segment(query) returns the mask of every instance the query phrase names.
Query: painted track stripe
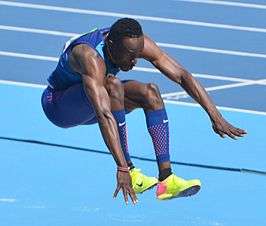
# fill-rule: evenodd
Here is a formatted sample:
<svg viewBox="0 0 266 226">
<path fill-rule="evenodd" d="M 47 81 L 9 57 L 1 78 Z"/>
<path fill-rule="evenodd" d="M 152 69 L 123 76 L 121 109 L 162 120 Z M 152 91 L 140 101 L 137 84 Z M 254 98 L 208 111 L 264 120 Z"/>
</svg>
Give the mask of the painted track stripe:
<svg viewBox="0 0 266 226">
<path fill-rule="evenodd" d="M 239 51 L 228 50 L 209 48 L 192 46 L 188 45 L 184 45 L 165 43 L 157 42 L 156 44 L 161 47 L 169 48 L 182 49 L 192 51 L 208 52 L 209 53 L 222 54 L 239 56 L 248 57 L 262 58 L 266 58 L 266 54 L 259 53 L 255 53 Z M 72 37 L 79 34 L 76 33 L 72 33 L 59 31 L 51 30 L 37 29 L 33 28 L 19 27 L 12 26 L 0 25 L 0 30 L 16 31 L 21 32 L 25 32 L 42 34 L 58 36 Z"/>
<path fill-rule="evenodd" d="M 83 151 L 105 155 L 111 155 L 110 151 L 105 151 L 86 148 L 76 146 L 72 146 L 63 144 L 56 143 L 46 142 L 39 140 L 22 139 L 14 137 L 10 137 L 0 136 L 1 141 L 2 140 L 9 141 L 26 143 L 36 145 L 43 145 L 53 147 L 57 147 L 61 148 L 68 149 Z M 175 161 L 171 161 L 171 164 L 193 167 L 205 168 L 206 169 L 221 170 L 235 172 L 254 174 L 264 176 L 266 176 L 266 171 L 265 171 L 254 169 L 239 168 L 222 166 L 214 165 L 210 165 L 194 163 L 183 162 Z M 156 162 L 156 159 L 137 156 L 132 155 L 131 158 L 134 159 L 151 162 Z M 32 208 L 44 208 L 46 207 L 42 205 L 39 205 L 35 206 L 30 207 Z"/>
<path fill-rule="evenodd" d="M 0 80 L 0 84 L 2 84 L 16 86 L 28 87 L 42 89 L 44 89 L 48 86 L 46 85 L 37 84 L 22 82 L 14 81 L 4 80 Z"/>
<path fill-rule="evenodd" d="M 0 55 L 8 56 L 25 58 L 32 59 L 44 60 L 49 61 L 53 61 L 57 62 L 58 60 L 58 58 L 52 57 L 42 56 L 26 54 L 21 54 L 17 53 L 7 52 L 0 51 Z M 42 89 L 46 87 L 45 85 L 28 83 L 20 82 L 8 81 L 4 80 L 0 80 L 0 84 L 4 84 L 20 86 L 32 87 L 36 88 L 40 88 Z M 229 110 L 242 112 L 254 114 L 266 115 L 266 112 L 255 111 L 249 110 L 238 109 L 223 107 L 220 106 L 221 109 L 225 110 Z M 165 100 L 166 103 L 180 104 L 183 105 L 197 106 L 197 104 L 192 104 L 184 102 L 169 100 Z M 266 85 L 266 84 L 265 80 L 262 80 L 265 81 L 260 83 Z M 253 81 L 251 80 L 247 80 L 251 82 Z M 168 94 L 164 94 L 161 96 L 166 95 Z M 145 70 L 146 72 L 148 71 L 146 70 Z"/>
<path fill-rule="evenodd" d="M 262 111 L 249 110 L 236 108 L 231 107 L 217 106 L 218 109 L 227 111 L 231 111 L 245 113 L 251 114 L 262 115 L 266 116 L 266 112 Z M 196 103 L 192 103 L 180 101 L 172 100 L 165 100 L 164 98 L 164 102 L 166 103 L 178 105 L 187 106 L 196 107 L 200 107 L 201 109 L 201 106 L 200 105 Z"/>
<path fill-rule="evenodd" d="M 58 60 L 58 58 L 54 57 L 45 56 L 39 55 L 35 55 L 23 53 L 10 52 L 4 51 L 0 51 L 0 56 L 5 56 L 21 58 L 32 59 L 39 60 L 50 61 L 57 62 Z"/>
<path fill-rule="evenodd" d="M 21 82 L 17 82 L 5 80 L 0 80 L 0 84 L 16 86 L 28 87 L 32 88 L 45 89 L 46 87 L 45 85 L 29 83 Z M 220 106 L 217 106 L 218 109 L 222 110 L 238 112 L 251 114 L 262 115 L 266 115 L 266 112 L 260 111 L 249 110 L 236 108 Z M 184 101 L 170 100 L 164 99 L 164 102 L 170 104 L 181 105 L 185 106 L 198 107 L 202 107 L 198 104 L 196 103 L 182 102 Z"/>
<path fill-rule="evenodd" d="M 197 3 L 210 4 L 219 5 L 228 6 L 243 7 L 247 8 L 262 9 L 266 9 L 266 5 L 258 4 L 247 3 L 237 2 L 225 1 L 209 0 L 179 0 L 177 1 L 188 2 Z"/>
<path fill-rule="evenodd" d="M 141 20 L 166 23 L 182 24 L 194 26 L 197 26 L 213 28 L 225 29 L 245 31 L 252 32 L 257 32 L 266 33 L 266 28 L 251 27 L 232 25 L 215 23 L 211 23 L 198 21 L 184 20 L 169 18 L 155 17 L 149 16 L 145 16 L 133 14 L 120 13 L 110 12 L 91 10 L 87 10 L 75 8 L 62 7 L 56 6 L 36 4 L 25 3 L 5 1 L 0 1 L 0 5 L 2 5 L 12 7 L 18 7 L 36 9 L 44 10 L 57 11 L 72 13 L 85 14 L 101 16 L 114 17 L 118 18 L 125 17 L 129 17 Z"/>
<path fill-rule="evenodd" d="M 183 49 L 188 50 L 205 52 L 214 53 L 224 54 L 228 55 L 232 55 L 248 57 L 265 58 L 266 58 L 266 54 L 253 53 L 247 52 L 235 51 L 229 50 L 215 49 L 211 48 L 199 47 L 184 45 L 171 44 L 163 43 L 156 43 L 161 47 L 166 47 L 170 48 Z"/>
<path fill-rule="evenodd" d="M 54 62 L 58 62 L 58 58 L 56 57 L 45 56 L 39 55 L 35 55 L 22 53 L 12 52 L 0 51 L 0 56 L 4 56 L 13 57 L 30 59 L 39 60 L 50 61 Z M 255 80 L 244 79 L 231 77 L 214 75 L 210 75 L 194 74 L 193 72 L 193 76 L 200 78 L 210 79 L 219 80 L 229 81 L 242 82 L 251 82 Z M 134 67 L 133 70 L 136 71 L 154 73 L 162 73 L 157 70 L 158 69 L 152 68 L 138 67 Z M 260 83 L 263 84 L 265 83 Z"/>
<path fill-rule="evenodd" d="M 12 203 L 19 201 L 18 200 L 14 198 L 0 198 L 0 204 L 1 202 Z"/>
<path fill-rule="evenodd" d="M 35 33 L 39 34 L 52 35 L 57 36 L 72 37 L 79 34 L 76 33 L 72 33 L 59 31 L 52 30 L 40 29 L 26 27 L 10 26 L 4 25 L 0 25 L 0 30 L 14 31 L 19 32 Z"/>
<path fill-rule="evenodd" d="M 192 73 L 193 76 L 199 78 L 211 79 L 218 80 L 228 81 L 241 82 L 245 82 L 254 81 L 254 80 L 238 78 L 234 77 L 223 76 L 215 75 L 202 74 Z M 156 73 L 161 74 L 161 73 L 158 69 L 154 68 L 136 67 L 134 67 L 133 70 L 136 71 L 145 72 Z"/>
<path fill-rule="evenodd" d="M 262 80 L 257 80 L 245 82 L 236 83 L 232 84 L 223 85 L 219 86 L 209 87 L 205 88 L 206 91 L 214 91 L 226 89 L 240 87 L 252 85 L 264 85 L 266 81 L 266 79 L 260 79 Z M 164 98 L 168 98 L 179 99 L 180 97 L 185 98 L 190 96 L 184 91 L 179 91 L 181 92 L 176 92 L 164 94 L 162 94 L 163 99 Z"/>
</svg>

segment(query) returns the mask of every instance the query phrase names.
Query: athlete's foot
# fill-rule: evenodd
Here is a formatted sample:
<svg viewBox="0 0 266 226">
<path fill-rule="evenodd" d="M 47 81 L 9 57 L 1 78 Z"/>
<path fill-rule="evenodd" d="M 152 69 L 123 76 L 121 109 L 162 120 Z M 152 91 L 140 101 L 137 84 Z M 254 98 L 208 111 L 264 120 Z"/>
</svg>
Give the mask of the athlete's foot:
<svg viewBox="0 0 266 226">
<path fill-rule="evenodd" d="M 173 174 L 172 174 L 162 182 L 158 182 L 157 191 L 156 190 L 157 199 L 162 200 L 172 199 L 174 198 L 191 196 L 196 194 L 200 189 L 201 188 L 201 184 L 200 180 L 196 179 L 187 181 L 181 178 L 180 178 Z"/>
<path fill-rule="evenodd" d="M 152 188 L 158 183 L 158 179 L 155 177 L 148 177 L 144 175 L 144 174 L 140 172 L 142 170 L 135 168 L 134 168 L 130 170 L 130 174 L 132 179 L 132 185 L 134 190 L 136 194 L 141 193 L 142 193 L 147 190 Z"/>
</svg>

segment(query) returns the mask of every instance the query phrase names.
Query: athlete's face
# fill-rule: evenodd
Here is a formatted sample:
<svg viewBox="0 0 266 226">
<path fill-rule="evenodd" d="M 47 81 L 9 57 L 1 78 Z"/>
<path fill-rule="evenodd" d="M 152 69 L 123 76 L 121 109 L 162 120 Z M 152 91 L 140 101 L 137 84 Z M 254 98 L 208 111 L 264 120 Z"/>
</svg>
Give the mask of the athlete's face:
<svg viewBox="0 0 266 226">
<path fill-rule="evenodd" d="M 123 71 L 128 71 L 132 69 L 135 65 L 137 63 L 137 59 L 143 50 L 144 46 L 144 37 L 143 35 L 137 38 L 125 38 L 120 42 L 116 43 L 112 43 L 111 53 L 115 64 Z"/>
</svg>

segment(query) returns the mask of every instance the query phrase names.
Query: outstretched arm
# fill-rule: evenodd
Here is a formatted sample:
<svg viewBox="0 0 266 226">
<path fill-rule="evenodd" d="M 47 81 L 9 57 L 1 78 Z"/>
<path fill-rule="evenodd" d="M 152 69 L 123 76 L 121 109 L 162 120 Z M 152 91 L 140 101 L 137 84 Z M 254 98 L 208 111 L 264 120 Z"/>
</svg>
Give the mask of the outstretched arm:
<svg viewBox="0 0 266 226">
<path fill-rule="evenodd" d="M 247 133 L 245 130 L 240 129 L 233 126 L 224 119 L 213 103 L 211 99 L 205 90 L 194 78 L 191 74 L 187 71 L 171 57 L 157 46 L 155 42 L 151 40 L 148 36 L 145 36 L 145 41 L 144 48 L 143 52 L 141 56 L 152 63 L 152 64 L 166 76 L 173 81 L 181 85 L 184 90 L 195 100 L 203 107 L 208 114 L 212 123 L 212 126 L 215 132 L 225 139 L 226 135 L 227 135 L 233 139 L 237 139 L 236 136 L 242 137 L 243 135 Z"/>
<path fill-rule="evenodd" d="M 105 78 L 105 66 L 101 58 L 89 47 L 85 45 L 80 45 L 75 47 L 72 51 L 70 62 L 71 67 L 76 71 L 82 75 L 82 78 L 85 92 L 88 98 L 92 104 L 95 110 L 102 136 L 116 163 L 118 167 L 127 168 L 127 163 L 125 159 L 124 155 L 122 151 L 116 122 L 111 112 L 111 107 L 109 97 L 107 92 L 104 86 Z M 124 196 L 125 202 L 128 203 L 128 199 L 127 195 L 129 194 L 134 204 L 138 203 L 133 189 L 131 179 L 129 172 L 123 172 L 119 170 L 117 172 L 117 187 L 115 191 L 114 197 L 115 199 L 120 189 L 122 189 Z"/>
</svg>

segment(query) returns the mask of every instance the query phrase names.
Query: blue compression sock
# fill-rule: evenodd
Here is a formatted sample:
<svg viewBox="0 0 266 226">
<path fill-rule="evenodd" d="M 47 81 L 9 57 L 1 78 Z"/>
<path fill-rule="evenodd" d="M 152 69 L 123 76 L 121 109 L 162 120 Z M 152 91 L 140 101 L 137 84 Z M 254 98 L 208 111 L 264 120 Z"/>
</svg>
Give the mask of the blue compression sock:
<svg viewBox="0 0 266 226">
<path fill-rule="evenodd" d="M 113 111 L 112 113 L 117 123 L 118 130 L 120 139 L 121 146 L 126 160 L 128 162 L 126 163 L 131 162 L 130 156 L 128 150 L 127 136 L 127 132 L 125 116 L 125 110 L 123 109 L 121 110 Z"/>
<path fill-rule="evenodd" d="M 168 161 L 170 161 L 169 146 L 169 129 L 167 113 L 164 107 L 163 109 L 161 109 L 149 112 L 145 112 L 146 118 L 147 127 L 152 139 L 155 151 L 157 162 L 160 163 Z"/>
</svg>

